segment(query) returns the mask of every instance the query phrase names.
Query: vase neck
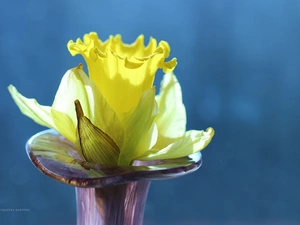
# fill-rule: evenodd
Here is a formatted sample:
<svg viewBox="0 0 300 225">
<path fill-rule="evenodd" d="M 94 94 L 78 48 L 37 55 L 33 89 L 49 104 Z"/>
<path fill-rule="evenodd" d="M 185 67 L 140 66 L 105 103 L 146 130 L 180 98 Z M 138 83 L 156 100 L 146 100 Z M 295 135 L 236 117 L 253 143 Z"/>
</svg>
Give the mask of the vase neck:
<svg viewBox="0 0 300 225">
<path fill-rule="evenodd" d="M 89 224 L 98 225 L 141 225 L 143 221 L 144 210 L 149 187 L 151 181 L 137 181 L 125 184 L 100 188 L 76 188 L 77 210 L 77 225 L 85 225 Z"/>
</svg>

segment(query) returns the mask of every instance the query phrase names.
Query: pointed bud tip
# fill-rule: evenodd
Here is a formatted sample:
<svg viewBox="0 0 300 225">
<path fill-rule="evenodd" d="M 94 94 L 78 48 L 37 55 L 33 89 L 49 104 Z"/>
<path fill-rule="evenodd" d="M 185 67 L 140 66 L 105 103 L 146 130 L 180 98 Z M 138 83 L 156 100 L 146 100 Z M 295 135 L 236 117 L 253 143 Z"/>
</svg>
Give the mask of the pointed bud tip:
<svg viewBox="0 0 300 225">
<path fill-rule="evenodd" d="M 83 69 L 83 64 L 81 62 L 77 67 L 77 69 Z"/>
<path fill-rule="evenodd" d="M 75 107 L 77 118 L 78 119 L 82 118 L 84 115 L 84 113 L 79 100 L 77 99 L 74 101 Z"/>
</svg>

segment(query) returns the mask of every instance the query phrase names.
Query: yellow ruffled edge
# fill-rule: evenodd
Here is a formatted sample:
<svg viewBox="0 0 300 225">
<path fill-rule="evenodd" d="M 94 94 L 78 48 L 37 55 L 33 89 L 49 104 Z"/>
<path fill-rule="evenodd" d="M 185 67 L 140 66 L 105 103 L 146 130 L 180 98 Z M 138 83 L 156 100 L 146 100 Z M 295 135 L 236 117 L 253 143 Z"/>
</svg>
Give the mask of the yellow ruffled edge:
<svg viewBox="0 0 300 225">
<path fill-rule="evenodd" d="M 144 35 L 140 35 L 133 44 L 127 44 L 123 43 L 121 35 L 117 34 L 115 37 L 111 35 L 109 39 L 103 42 L 98 38 L 97 32 L 93 32 L 84 35 L 83 42 L 79 37 L 76 41 L 70 40 L 67 45 L 68 49 L 72 56 L 74 56 L 78 54 L 82 54 L 85 59 L 89 58 L 96 61 L 98 57 L 103 58 L 107 58 L 108 51 L 112 54 L 119 59 L 124 60 L 124 64 L 126 68 L 135 69 L 141 67 L 145 62 L 157 55 L 161 55 L 161 59 L 158 64 L 158 68 L 162 68 L 165 73 L 169 73 L 173 71 L 177 64 L 177 60 L 178 59 L 174 58 L 169 61 L 165 62 L 164 59 L 169 57 L 170 51 L 170 46 L 166 41 L 162 41 L 157 45 L 157 40 L 151 37 L 147 46 L 144 46 Z M 143 54 L 138 54 L 141 56 L 137 56 L 133 53 L 137 52 L 141 52 L 143 49 Z M 121 53 L 117 52 L 121 50 Z"/>
</svg>

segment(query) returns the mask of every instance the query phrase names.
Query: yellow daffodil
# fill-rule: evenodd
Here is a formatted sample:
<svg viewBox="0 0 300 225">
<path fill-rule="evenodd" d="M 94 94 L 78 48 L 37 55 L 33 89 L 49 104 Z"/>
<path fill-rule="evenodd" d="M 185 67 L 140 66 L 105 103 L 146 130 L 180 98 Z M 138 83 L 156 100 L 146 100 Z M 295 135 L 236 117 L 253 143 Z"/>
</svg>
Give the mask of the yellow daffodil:
<svg viewBox="0 0 300 225">
<path fill-rule="evenodd" d="M 9 90 L 13 98 L 23 113 L 41 125 L 57 130 L 60 134 L 76 145 L 77 150 L 86 161 L 102 164 L 121 165 L 130 165 L 135 160 L 154 160 L 183 157 L 203 149 L 208 145 L 214 135 L 214 131 L 211 127 L 204 131 L 191 130 L 186 132 L 186 114 L 182 99 L 181 88 L 175 76 L 172 72 L 177 63 L 176 57 L 169 61 L 165 61 L 169 56 L 170 48 L 167 42 L 161 41 L 158 45 L 155 39 L 151 38 L 147 47 L 144 46 L 144 38 L 141 34 L 134 43 L 129 45 L 123 43 L 120 35 L 112 36 L 103 43 L 94 32 L 84 36 L 83 41 L 78 38 L 76 42 L 70 41 L 67 47 L 73 56 L 79 54 L 83 56 L 87 64 L 89 77 L 84 73 L 82 64 L 67 71 L 63 77 L 51 107 L 39 105 L 35 99 L 28 99 L 21 95 L 14 86 L 10 85 Z M 156 71 L 160 68 L 166 73 L 161 83 L 159 95 L 155 96 L 156 89 L 153 85 Z"/>
</svg>

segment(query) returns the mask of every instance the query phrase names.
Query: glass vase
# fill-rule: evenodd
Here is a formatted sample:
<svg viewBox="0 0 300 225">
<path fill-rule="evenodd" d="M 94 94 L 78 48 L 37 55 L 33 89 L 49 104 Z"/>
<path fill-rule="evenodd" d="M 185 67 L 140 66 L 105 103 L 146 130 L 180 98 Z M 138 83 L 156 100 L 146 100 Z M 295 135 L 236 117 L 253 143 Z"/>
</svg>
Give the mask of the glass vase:
<svg viewBox="0 0 300 225">
<path fill-rule="evenodd" d="M 144 209 L 151 180 L 169 179 L 179 177 L 190 173 L 198 169 L 201 165 L 202 161 L 202 157 L 200 152 L 181 158 L 164 160 L 146 161 L 134 161 L 133 166 L 114 166 L 102 165 L 86 162 L 81 158 L 73 144 L 55 131 L 50 129 L 38 133 L 29 139 L 26 145 L 26 151 L 31 161 L 41 172 L 50 177 L 65 184 L 75 186 L 76 191 L 77 209 L 77 225 L 140 225 L 143 223 Z"/>
</svg>

